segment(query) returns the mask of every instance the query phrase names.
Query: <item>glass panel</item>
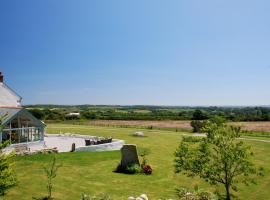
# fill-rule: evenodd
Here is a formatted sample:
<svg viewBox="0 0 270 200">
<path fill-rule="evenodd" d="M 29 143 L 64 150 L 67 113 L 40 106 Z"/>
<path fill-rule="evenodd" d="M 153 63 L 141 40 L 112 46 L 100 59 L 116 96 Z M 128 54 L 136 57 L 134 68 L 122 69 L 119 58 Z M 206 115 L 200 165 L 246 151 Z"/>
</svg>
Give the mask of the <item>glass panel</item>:
<svg viewBox="0 0 270 200">
<path fill-rule="evenodd" d="M 13 129 L 7 130 L 9 129 L 4 129 L 3 132 L 2 136 L 3 142 L 9 140 L 11 140 L 12 145 L 13 144 L 29 142 L 34 141 L 39 141 L 41 138 L 41 133 L 39 128 L 33 127 L 29 127 L 31 128 L 25 128 Z"/>
</svg>

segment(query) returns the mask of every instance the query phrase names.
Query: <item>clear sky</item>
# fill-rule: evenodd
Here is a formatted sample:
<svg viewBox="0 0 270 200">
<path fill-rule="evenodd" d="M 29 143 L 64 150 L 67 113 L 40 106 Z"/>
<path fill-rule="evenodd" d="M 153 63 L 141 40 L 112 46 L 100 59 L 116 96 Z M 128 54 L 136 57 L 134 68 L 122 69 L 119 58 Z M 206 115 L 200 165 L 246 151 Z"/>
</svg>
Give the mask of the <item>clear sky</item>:
<svg viewBox="0 0 270 200">
<path fill-rule="evenodd" d="M 118 104 L 129 105 L 133 104 L 162 105 L 270 105 L 270 0 L 264 0 L 124 0 L 0 0 L 0 71 L 4 72 L 6 83 L 24 97 L 24 104 Z"/>
</svg>

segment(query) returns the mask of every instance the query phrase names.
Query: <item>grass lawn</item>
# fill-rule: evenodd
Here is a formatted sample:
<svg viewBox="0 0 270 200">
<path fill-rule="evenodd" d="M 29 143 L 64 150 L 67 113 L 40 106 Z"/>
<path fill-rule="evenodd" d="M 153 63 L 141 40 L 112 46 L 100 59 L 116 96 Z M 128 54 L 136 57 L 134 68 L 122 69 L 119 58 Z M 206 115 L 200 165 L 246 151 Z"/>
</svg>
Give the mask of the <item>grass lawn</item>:
<svg viewBox="0 0 270 200">
<path fill-rule="evenodd" d="M 126 200 L 129 195 L 138 195 L 145 192 L 152 200 L 156 200 L 160 197 L 175 198 L 174 191 L 177 186 L 193 187 L 197 184 L 206 189 L 214 191 L 216 189 L 201 180 L 174 174 L 173 162 L 174 156 L 174 152 L 180 142 L 182 133 L 178 132 L 157 130 L 152 130 L 142 129 L 147 137 L 141 138 L 131 137 L 130 133 L 134 132 L 135 128 L 117 128 L 59 124 L 49 124 L 46 132 L 53 133 L 67 132 L 103 136 L 111 136 L 114 138 L 124 139 L 126 143 L 137 144 L 137 148 L 148 148 L 151 152 L 148 159 L 154 170 L 152 176 L 140 175 L 125 175 L 112 172 L 120 160 L 120 151 L 111 152 L 91 153 L 65 153 L 57 154 L 58 162 L 62 164 L 57 177 L 55 180 L 54 197 L 60 200 L 75 200 L 80 198 L 82 192 L 94 194 L 108 193 L 114 200 Z M 19 182 L 17 187 L 12 188 L 8 193 L 4 200 L 29 200 L 33 197 L 39 197 L 46 194 L 46 183 L 43 168 L 51 159 L 53 155 L 34 155 L 16 158 L 16 170 Z M 265 168 L 265 176 L 258 178 L 257 185 L 245 186 L 241 186 L 237 195 L 239 199 L 267 199 L 270 195 L 270 165 L 270 143 L 266 143 L 254 141 L 247 141 L 248 144 L 252 145 L 255 155 L 254 161 Z M 222 187 L 217 189 L 222 191 Z"/>
</svg>

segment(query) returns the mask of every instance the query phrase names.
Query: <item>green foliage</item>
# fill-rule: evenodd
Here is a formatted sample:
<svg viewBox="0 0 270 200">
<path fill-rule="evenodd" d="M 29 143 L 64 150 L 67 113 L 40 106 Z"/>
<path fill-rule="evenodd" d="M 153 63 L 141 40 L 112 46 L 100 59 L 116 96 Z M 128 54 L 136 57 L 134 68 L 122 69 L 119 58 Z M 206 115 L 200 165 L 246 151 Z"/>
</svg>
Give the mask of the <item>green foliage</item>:
<svg viewBox="0 0 270 200">
<path fill-rule="evenodd" d="M 47 179 L 47 190 L 48 194 L 46 198 L 45 196 L 45 199 L 52 200 L 53 200 L 52 194 L 53 184 L 53 179 L 55 179 L 57 175 L 57 172 L 59 168 L 62 165 L 57 165 L 57 163 L 56 156 L 54 156 L 51 163 L 46 167 L 44 165 L 44 169 Z"/>
<path fill-rule="evenodd" d="M 176 189 L 176 195 L 178 196 L 179 200 L 218 200 L 218 197 L 212 193 L 204 190 L 196 186 L 196 187 L 193 188 L 195 189 L 191 191 L 185 188 L 180 188 Z"/>
<path fill-rule="evenodd" d="M 187 136 L 183 136 L 183 139 L 181 139 L 185 142 L 191 143 L 195 143 L 201 141 L 202 137 Z"/>
<path fill-rule="evenodd" d="M 7 190 L 13 187 L 17 184 L 17 181 L 15 173 L 13 169 L 14 162 L 13 160 L 15 156 L 15 154 L 13 153 L 7 154 L 3 153 L 3 149 L 10 144 L 8 140 L 7 142 L 0 144 L 0 196 L 4 196 L 6 194 Z M 0 125 L 0 133 L 2 130 L 4 128 Z M 0 124 L 1 124 L 1 118 L 0 120 Z"/>
<path fill-rule="evenodd" d="M 138 153 L 141 158 L 141 166 L 143 169 L 145 165 L 146 166 L 148 162 L 147 156 L 150 154 L 150 150 L 145 148 L 139 148 L 139 152 L 138 150 L 139 153 Z"/>
<path fill-rule="evenodd" d="M 208 122 L 203 130 L 207 133 L 207 137 L 203 138 L 199 142 L 192 143 L 182 140 L 175 154 L 175 173 L 180 173 L 181 172 L 189 176 L 198 176 L 213 185 L 218 184 L 224 185 L 226 192 L 226 198 L 230 199 L 231 194 L 230 189 L 237 191 L 237 187 L 238 183 L 243 183 L 248 184 L 254 182 L 250 175 L 258 173 L 250 158 L 253 154 L 250 149 L 250 147 L 245 145 L 242 141 L 237 140 L 240 136 L 240 128 L 232 127 L 225 125 Z"/>
<path fill-rule="evenodd" d="M 37 109 L 32 109 L 30 110 L 29 110 L 32 114 L 34 116 L 38 119 L 42 120 L 45 119 L 45 112 L 41 111 L 43 110 Z"/>
<path fill-rule="evenodd" d="M 82 194 L 81 200 L 112 200 L 112 199 L 109 195 L 105 194 L 98 195 L 96 196 L 97 195 L 92 196 L 89 194 L 87 195 L 83 193 Z"/>
<path fill-rule="evenodd" d="M 142 169 L 141 166 L 137 165 L 139 164 L 134 164 L 129 166 L 128 166 L 126 170 L 126 173 L 131 174 L 135 174 L 142 173 Z"/>
<path fill-rule="evenodd" d="M 207 114 L 198 109 L 196 109 L 193 114 L 192 120 L 204 120 L 208 119 L 208 118 Z"/>
<path fill-rule="evenodd" d="M 157 106 L 108 106 L 80 105 L 76 106 L 54 105 L 35 105 L 31 106 L 28 106 L 30 112 L 38 118 L 44 120 L 52 120 L 56 121 L 63 120 L 74 120 L 74 118 L 65 117 L 67 114 L 73 112 L 81 112 L 81 119 L 90 120 L 94 119 L 109 120 L 204 120 L 212 118 L 215 116 L 220 116 L 227 120 L 232 121 L 270 121 L 270 107 L 191 107 Z"/>
<path fill-rule="evenodd" d="M 96 119 L 97 118 L 97 114 L 94 112 L 92 112 L 87 110 L 82 112 L 82 117 L 86 119 Z"/>
<path fill-rule="evenodd" d="M 192 120 L 191 123 L 191 127 L 193 128 L 193 132 L 198 133 L 202 132 L 204 127 L 206 126 L 207 122 L 206 120 Z M 226 119 L 224 117 L 216 115 L 215 115 L 211 117 L 208 121 L 214 124 L 221 125 L 225 123 L 226 121 Z"/>
<path fill-rule="evenodd" d="M 138 131 L 138 129 L 109 128 L 105 127 L 90 127 L 74 125 L 60 124 L 48 124 L 47 133 L 69 132 L 73 131 L 80 134 L 94 135 L 108 137 L 113 134 L 115 138 L 123 139 L 130 144 L 136 144 L 140 148 L 150 149 L 151 153 L 148 157 L 150 162 L 156 169 L 155 173 L 150 177 L 143 175 L 129 175 L 112 173 L 112 169 L 116 164 L 121 156 L 120 151 L 89 153 L 91 152 L 65 153 L 57 154 L 57 158 L 65 167 L 59 169 L 57 177 L 54 181 L 55 187 L 53 194 L 56 199 L 62 200 L 72 200 L 80 199 L 82 192 L 93 194 L 107 193 L 114 199 L 118 200 L 120 199 L 127 200 L 127 197 L 137 194 L 145 193 L 149 195 L 149 199 L 156 200 L 162 197 L 177 200 L 173 189 L 180 186 L 192 189 L 192 185 L 197 184 L 208 191 L 215 191 L 215 187 L 204 183 L 203 179 L 197 179 L 189 178 L 184 175 L 180 174 L 176 176 L 172 174 L 172 161 L 174 157 L 173 153 L 176 149 L 180 142 L 179 141 L 185 133 L 177 133 L 163 130 L 155 132 L 144 130 L 148 137 L 143 139 L 131 137 L 128 133 Z M 37 154 L 29 156 L 16 157 L 16 172 L 20 180 L 18 187 L 12 188 L 5 197 L 6 200 L 29 200 L 33 195 L 37 195 L 43 191 L 45 187 L 41 182 L 42 171 L 38 170 L 46 163 L 51 162 L 52 155 Z M 239 187 L 238 198 L 243 200 L 247 199 L 263 199 L 270 196 L 269 186 L 270 174 L 270 143 L 254 141 L 247 141 L 252 147 L 255 153 L 254 162 L 264 167 L 266 176 L 258 177 L 257 184 L 253 184 L 249 187 Z M 218 191 L 221 192 L 222 187 L 218 187 Z"/>
<path fill-rule="evenodd" d="M 209 119 L 210 122 L 215 124 L 220 125 L 224 124 L 226 121 L 226 119 L 224 117 L 216 115 L 215 115 Z"/>
<path fill-rule="evenodd" d="M 190 124 L 193 129 L 194 134 L 195 133 L 198 133 L 202 131 L 203 127 L 206 125 L 206 121 L 204 120 L 192 120 Z"/>
<path fill-rule="evenodd" d="M 118 173 L 131 174 L 138 174 L 143 172 L 142 167 L 137 164 L 132 164 L 126 167 L 123 167 L 120 162 L 116 168 L 114 172 Z"/>
</svg>

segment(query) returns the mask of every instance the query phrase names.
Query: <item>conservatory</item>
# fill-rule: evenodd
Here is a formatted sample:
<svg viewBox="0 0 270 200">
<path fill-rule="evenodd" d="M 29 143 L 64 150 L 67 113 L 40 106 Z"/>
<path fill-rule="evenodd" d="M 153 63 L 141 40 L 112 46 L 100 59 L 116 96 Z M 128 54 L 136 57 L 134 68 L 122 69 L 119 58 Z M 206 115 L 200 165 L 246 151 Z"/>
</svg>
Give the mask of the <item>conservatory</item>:
<svg viewBox="0 0 270 200">
<path fill-rule="evenodd" d="M 44 139 L 44 134 L 45 124 L 36 118 L 24 108 L 0 108 L 0 115 L 2 118 L 2 132 L 0 129 L 0 143 L 9 140 L 12 144 L 25 143 L 37 141 L 43 141 Z"/>
<path fill-rule="evenodd" d="M 25 143 L 29 143 L 37 141 L 44 141 L 44 134 L 45 124 L 41 121 L 36 118 L 29 112 L 21 106 L 22 97 L 21 97 L 4 82 L 4 76 L 0 71 L 0 126 L 1 124 L 0 131 L 0 143 L 4 142 L 8 140 L 13 144 Z"/>
</svg>

